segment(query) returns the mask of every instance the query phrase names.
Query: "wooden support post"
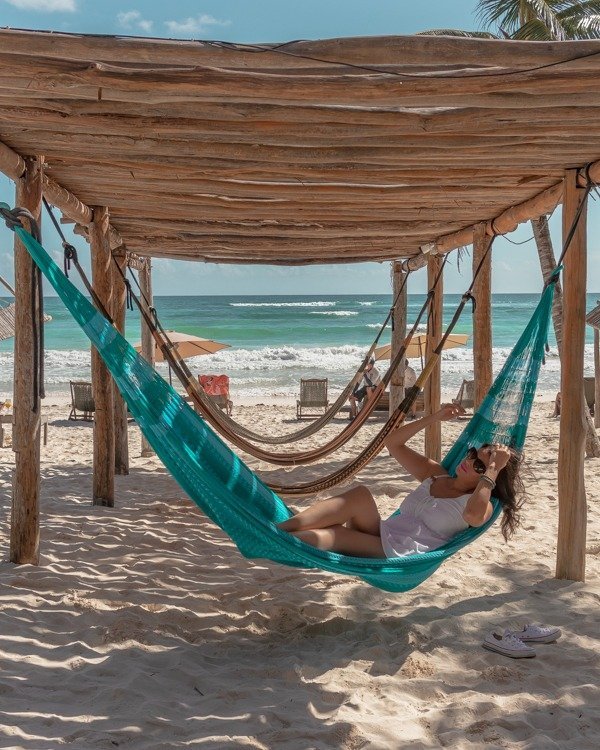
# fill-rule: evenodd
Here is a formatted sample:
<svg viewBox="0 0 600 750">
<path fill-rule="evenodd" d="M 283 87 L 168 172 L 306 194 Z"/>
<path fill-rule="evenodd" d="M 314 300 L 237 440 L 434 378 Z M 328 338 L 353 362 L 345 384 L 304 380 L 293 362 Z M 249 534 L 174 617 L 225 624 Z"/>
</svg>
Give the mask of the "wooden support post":
<svg viewBox="0 0 600 750">
<path fill-rule="evenodd" d="M 95 404 L 95 415 L 93 445 L 93 504 L 114 507 L 115 440 L 114 425 L 113 386 L 111 377 L 95 348 L 92 348 L 91 356 L 93 392 Z M 109 237 L 109 216 L 107 207 L 95 207 L 93 215 L 93 220 L 90 226 L 90 238 L 93 286 L 96 294 L 108 312 L 112 312 L 112 279 Z"/>
<path fill-rule="evenodd" d="M 129 464 L 127 406 L 116 384 L 113 379 L 113 400 L 115 444 L 115 473 L 121 475 L 129 475 Z M 116 327 L 123 335 L 125 330 L 126 302 L 126 288 L 122 278 L 114 262 L 111 262 L 113 297 L 113 305 L 112 316 Z M 113 258 L 124 273 L 126 269 L 126 248 L 122 245 L 113 251 Z"/>
<path fill-rule="evenodd" d="M 426 362 L 431 358 L 434 349 L 441 339 L 443 322 L 443 275 L 437 283 L 434 297 L 430 305 L 427 325 Z M 434 367 L 424 389 L 425 413 L 432 414 L 440 408 L 441 402 L 441 357 Z M 441 460 L 441 423 L 437 422 L 425 427 L 425 455 L 436 461 Z M 439 256 L 434 255 L 429 257 L 427 265 L 427 288 L 432 289 L 442 265 L 443 259 Z"/>
<path fill-rule="evenodd" d="M 556 574 L 557 578 L 584 581 L 585 575 L 586 518 L 587 513 L 584 477 L 584 455 L 585 439 L 583 375 L 586 303 L 586 206 L 584 209 L 564 260 L 563 285 L 563 312 L 564 330 L 569 334 L 563 338 L 561 377 L 561 409 L 558 470 L 559 511 Z M 563 220 L 563 243 L 572 225 L 584 191 L 577 186 L 577 170 L 566 170 L 564 179 Z"/>
<path fill-rule="evenodd" d="M 147 256 L 143 267 L 139 272 L 139 279 L 142 295 L 141 304 L 148 310 L 153 304 L 152 279 L 151 273 L 152 269 L 151 263 L 151 259 Z M 153 368 L 155 365 L 155 342 L 150 329 L 142 318 L 141 321 L 141 354 Z M 142 433 L 141 448 L 141 453 L 142 457 L 148 457 L 154 454 L 153 448 Z"/>
<path fill-rule="evenodd" d="M 10 546 L 10 559 L 13 563 L 38 565 L 39 561 L 39 505 L 40 483 L 40 406 L 39 395 L 34 392 L 34 377 L 36 353 L 36 345 L 33 330 L 35 312 L 32 308 L 35 292 L 32 274 L 34 263 L 19 239 L 15 238 L 14 250 L 15 264 L 15 311 L 13 437 L 13 447 L 16 463 L 13 478 L 13 483 Z M 25 159 L 25 171 L 22 177 L 16 179 L 16 206 L 28 209 L 39 223 L 41 214 L 43 159 Z M 37 309 L 37 300 L 33 306 Z"/>
<path fill-rule="evenodd" d="M 491 311 L 491 251 L 485 258 L 474 285 L 473 293 L 477 303 L 473 312 L 473 349 L 474 371 L 474 409 L 478 408 L 492 383 L 492 334 Z M 473 237 L 473 272 L 474 274 L 489 248 L 493 239 L 486 234 L 486 223 L 480 223 L 475 226 Z"/>
<path fill-rule="evenodd" d="M 407 320 L 407 288 L 406 286 L 397 301 L 393 316 L 393 326 L 391 336 L 391 359 L 393 359 L 400 348 L 406 336 Z M 390 385 L 389 413 L 392 414 L 400 403 L 404 396 L 404 380 L 405 366 L 403 362 L 392 375 Z M 402 263 L 395 260 L 392 264 L 392 299 L 395 300 L 404 281 L 406 275 L 402 269 Z"/>
<path fill-rule="evenodd" d="M 594 422 L 596 428 L 600 427 L 600 331 L 596 328 L 594 328 L 594 364 L 595 386 Z"/>
</svg>

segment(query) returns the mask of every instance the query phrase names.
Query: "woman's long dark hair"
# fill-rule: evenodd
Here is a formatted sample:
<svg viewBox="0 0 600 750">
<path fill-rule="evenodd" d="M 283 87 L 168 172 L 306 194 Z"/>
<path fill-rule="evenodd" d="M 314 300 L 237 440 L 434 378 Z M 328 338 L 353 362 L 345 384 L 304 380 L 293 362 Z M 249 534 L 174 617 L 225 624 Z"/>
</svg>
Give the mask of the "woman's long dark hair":
<svg viewBox="0 0 600 750">
<path fill-rule="evenodd" d="M 525 491 L 520 472 L 523 456 L 512 449 L 508 464 L 497 474 L 496 485 L 492 495 L 500 501 L 503 513 L 501 523 L 501 530 L 505 540 L 508 541 L 513 535 L 521 522 L 521 510 L 525 497 Z M 489 447 L 488 443 L 481 447 Z"/>
</svg>

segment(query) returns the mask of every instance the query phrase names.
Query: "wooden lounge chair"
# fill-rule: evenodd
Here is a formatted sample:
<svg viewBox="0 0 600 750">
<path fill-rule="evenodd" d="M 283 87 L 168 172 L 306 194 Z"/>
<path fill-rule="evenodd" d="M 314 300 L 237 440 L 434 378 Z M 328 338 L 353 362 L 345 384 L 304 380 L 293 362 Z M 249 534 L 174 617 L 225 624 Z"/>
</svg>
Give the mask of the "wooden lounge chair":
<svg viewBox="0 0 600 750">
<path fill-rule="evenodd" d="M 212 395 L 214 394 L 207 394 L 211 401 L 229 415 L 233 414 L 232 413 L 233 403 L 226 395 L 220 394 Z"/>
<path fill-rule="evenodd" d="M 463 379 L 460 387 L 454 402 L 466 409 L 474 409 L 474 380 L 469 380 Z"/>
<path fill-rule="evenodd" d="M 323 409 L 326 411 L 329 406 L 327 393 L 328 387 L 328 378 L 313 378 L 311 379 L 301 379 L 300 384 L 300 397 L 297 401 L 297 419 L 301 419 L 305 416 L 318 416 L 318 414 L 311 413 L 305 415 L 302 410 L 308 410 Z"/>
<path fill-rule="evenodd" d="M 12 412 L 7 414 L 0 414 L 0 448 L 4 448 L 4 441 L 5 425 L 13 426 L 13 416 Z M 48 417 L 43 415 L 42 415 L 40 421 L 41 428 L 40 432 L 43 437 L 43 445 L 46 446 L 48 437 Z"/>
<path fill-rule="evenodd" d="M 584 394 L 588 409 L 591 415 L 594 416 L 595 406 L 595 376 L 588 376 L 584 378 Z M 561 413 L 561 394 L 559 391 L 556 396 L 553 417 L 559 417 Z"/>
<path fill-rule="evenodd" d="M 375 411 L 382 411 L 389 412 L 389 391 L 384 391 L 379 400 L 374 410 Z M 420 393 L 417 397 L 415 403 L 415 414 L 423 413 L 425 409 L 424 398 L 424 394 Z"/>
<path fill-rule="evenodd" d="M 70 381 L 71 394 L 72 400 L 72 407 L 68 419 L 75 420 L 93 421 L 93 415 L 95 411 L 95 404 L 92 391 L 92 383 L 84 381 Z"/>
</svg>

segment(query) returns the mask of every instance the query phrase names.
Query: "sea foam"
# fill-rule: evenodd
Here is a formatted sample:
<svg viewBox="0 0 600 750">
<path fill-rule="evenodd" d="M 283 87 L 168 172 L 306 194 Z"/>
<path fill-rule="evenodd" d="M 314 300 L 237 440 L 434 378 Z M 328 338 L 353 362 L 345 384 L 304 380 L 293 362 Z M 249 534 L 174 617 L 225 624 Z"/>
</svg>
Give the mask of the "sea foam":
<svg viewBox="0 0 600 750">
<path fill-rule="evenodd" d="M 224 350 L 209 356 L 189 358 L 186 362 L 194 374 L 229 374 L 233 391 L 250 398 L 267 398 L 271 396 L 297 397 L 300 377 L 327 377 L 332 393 L 344 387 L 361 362 L 368 347 L 348 344 L 334 347 L 314 347 L 278 346 L 254 348 L 235 348 Z M 47 350 L 45 354 L 45 381 L 49 391 L 67 391 L 69 380 L 90 380 L 90 350 Z M 457 389 L 464 378 L 469 379 L 473 377 L 472 349 L 462 347 L 443 351 L 442 357 L 442 383 L 444 388 Z M 560 380 L 560 362 L 555 348 L 550 348 L 540 374 L 539 389 L 543 391 L 558 391 Z M 11 394 L 13 379 L 13 352 L 0 352 L 0 395 Z M 494 374 L 499 371 L 511 351 L 508 347 L 493 348 L 492 359 Z M 593 375 L 593 345 L 585 345 L 585 375 Z M 389 359 L 376 363 L 380 373 L 384 373 L 389 364 Z M 167 364 L 159 363 L 156 370 L 167 378 Z M 420 369 L 420 359 L 412 359 L 411 364 L 418 373 Z"/>
</svg>

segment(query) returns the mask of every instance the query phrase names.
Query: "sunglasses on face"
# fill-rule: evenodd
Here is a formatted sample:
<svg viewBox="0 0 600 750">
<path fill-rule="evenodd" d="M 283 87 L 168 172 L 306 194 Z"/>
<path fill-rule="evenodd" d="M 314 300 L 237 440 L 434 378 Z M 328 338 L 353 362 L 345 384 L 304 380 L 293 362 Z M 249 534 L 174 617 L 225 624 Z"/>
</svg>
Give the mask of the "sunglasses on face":
<svg viewBox="0 0 600 750">
<path fill-rule="evenodd" d="M 474 471 L 480 474 L 484 474 L 487 468 L 485 464 L 478 456 L 478 450 L 474 447 L 470 447 L 467 452 L 467 459 L 471 460 L 474 463 L 472 463 Z"/>
</svg>

